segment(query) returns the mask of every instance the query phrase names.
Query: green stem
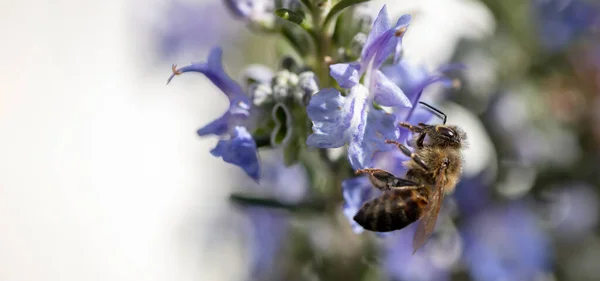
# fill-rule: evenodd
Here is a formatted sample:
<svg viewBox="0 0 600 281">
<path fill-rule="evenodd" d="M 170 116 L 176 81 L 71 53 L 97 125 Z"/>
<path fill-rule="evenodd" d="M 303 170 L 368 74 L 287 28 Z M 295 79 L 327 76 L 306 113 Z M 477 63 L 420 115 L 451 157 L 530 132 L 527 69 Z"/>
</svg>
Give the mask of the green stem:
<svg viewBox="0 0 600 281">
<path fill-rule="evenodd" d="M 321 84 L 321 88 L 331 87 L 331 79 L 328 70 L 329 66 L 327 57 L 331 57 L 331 37 L 327 30 L 328 23 L 326 25 L 322 16 L 327 11 L 323 11 L 320 7 L 315 7 L 312 11 L 313 29 L 312 31 L 317 51 L 314 68 L 317 76 Z"/>
</svg>

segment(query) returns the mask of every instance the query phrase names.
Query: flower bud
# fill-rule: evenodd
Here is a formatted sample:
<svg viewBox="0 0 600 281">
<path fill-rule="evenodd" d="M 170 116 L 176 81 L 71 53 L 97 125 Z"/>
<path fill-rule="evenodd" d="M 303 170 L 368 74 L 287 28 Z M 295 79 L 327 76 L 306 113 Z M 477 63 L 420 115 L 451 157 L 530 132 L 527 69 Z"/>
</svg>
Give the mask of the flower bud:
<svg viewBox="0 0 600 281">
<path fill-rule="evenodd" d="M 270 86 L 271 85 L 266 84 L 262 84 L 256 83 L 250 86 L 250 88 L 249 92 L 252 99 L 253 104 L 258 107 L 271 102 L 273 101 L 273 91 Z"/>
</svg>

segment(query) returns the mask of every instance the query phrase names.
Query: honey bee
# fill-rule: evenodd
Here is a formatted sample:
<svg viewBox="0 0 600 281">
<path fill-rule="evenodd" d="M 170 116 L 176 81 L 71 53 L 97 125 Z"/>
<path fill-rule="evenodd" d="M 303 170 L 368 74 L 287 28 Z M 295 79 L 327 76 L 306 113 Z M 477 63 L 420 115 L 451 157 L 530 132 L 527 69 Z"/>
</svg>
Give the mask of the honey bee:
<svg viewBox="0 0 600 281">
<path fill-rule="evenodd" d="M 463 158 L 461 152 L 467 135 L 459 128 L 453 125 L 446 125 L 446 115 L 428 104 L 419 102 L 443 116 L 443 125 L 432 125 L 420 123 L 416 126 L 403 122 L 398 125 L 406 128 L 415 133 L 411 144 L 416 150 L 412 153 L 405 145 L 393 140 L 386 140 L 386 143 L 395 145 L 406 155 L 411 158 L 402 164 L 407 168 L 406 178 L 400 178 L 382 169 L 365 169 L 357 170 L 356 174 L 367 174 L 373 186 L 382 191 L 382 195 L 365 203 L 354 217 L 355 221 L 368 230 L 379 232 L 387 232 L 401 229 L 414 222 L 419 221 L 413 240 L 413 247 L 414 253 L 425 244 L 433 232 L 445 194 L 453 191 L 460 178 L 462 172 Z"/>
</svg>

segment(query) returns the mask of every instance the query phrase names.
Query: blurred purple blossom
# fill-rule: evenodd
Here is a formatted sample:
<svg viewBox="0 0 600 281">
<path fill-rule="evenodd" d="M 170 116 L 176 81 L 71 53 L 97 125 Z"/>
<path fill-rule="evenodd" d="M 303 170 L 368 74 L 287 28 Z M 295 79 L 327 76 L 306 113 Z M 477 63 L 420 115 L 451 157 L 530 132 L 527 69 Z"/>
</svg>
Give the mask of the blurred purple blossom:
<svg viewBox="0 0 600 281">
<path fill-rule="evenodd" d="M 258 207 L 245 207 L 244 211 L 251 223 L 251 228 L 249 232 L 251 260 L 251 266 L 252 280 L 271 280 L 277 273 L 277 258 L 285 242 L 290 224 L 289 214 L 280 210 Z M 306 171 L 300 164 L 287 167 L 283 164 L 283 152 L 278 149 L 263 153 L 261 164 L 264 167 L 261 172 L 261 184 L 251 184 L 248 188 L 257 194 L 275 198 L 283 202 L 297 202 L 303 199 L 308 191 L 309 184 Z"/>
<path fill-rule="evenodd" d="M 491 200 L 492 190 L 490 185 L 489 174 L 489 170 L 484 170 L 480 173 L 471 177 L 467 177 L 463 176 L 457 185 L 455 191 L 452 195 L 455 199 L 458 206 L 458 209 L 461 214 L 472 214 L 477 213 L 486 208 L 490 204 Z"/>
<path fill-rule="evenodd" d="M 276 265 L 277 259 L 289 228 L 289 220 L 288 215 L 279 211 L 256 207 L 248 207 L 243 211 L 248 217 L 251 227 L 250 231 L 248 232 L 249 236 L 250 266 L 251 280 L 268 280 L 277 274 Z"/>
<path fill-rule="evenodd" d="M 405 61 L 399 61 L 398 63 L 391 65 L 382 67 L 383 73 L 394 83 L 399 86 L 406 96 L 410 98 L 410 103 L 413 104 L 413 108 L 396 108 L 395 113 L 400 121 L 410 120 L 418 102 L 425 88 L 430 85 L 436 83 L 442 83 L 442 85 L 449 88 L 455 86 L 454 80 L 446 76 L 446 73 L 453 70 L 465 68 L 463 66 L 458 64 L 446 65 L 439 68 L 432 72 L 428 71 L 425 67 L 413 65 Z"/>
<path fill-rule="evenodd" d="M 265 24 L 271 24 L 274 19 L 275 1 L 269 0 L 225 0 L 223 1 L 228 10 L 237 18 L 249 22 L 259 22 Z"/>
<path fill-rule="evenodd" d="M 594 27 L 600 27 L 600 6 L 594 5 L 589 1 L 573 0 L 532 0 L 532 9 L 537 23 L 541 41 L 545 48 L 554 51 L 563 48 L 580 35 L 584 34 Z"/>
<path fill-rule="evenodd" d="M 161 25 L 156 27 L 158 38 L 159 51 L 162 57 L 170 57 L 183 52 L 197 50 L 227 41 L 235 36 L 237 28 L 228 21 L 223 21 L 224 18 L 230 17 L 223 3 L 215 0 L 207 3 L 201 3 L 177 0 L 173 0 L 168 3 L 164 17 L 161 21 Z"/>
<path fill-rule="evenodd" d="M 210 50 L 207 62 L 199 62 L 180 68 L 173 67 L 173 74 L 168 78 L 167 84 L 176 76 L 188 72 L 197 72 L 203 74 L 228 97 L 230 104 L 228 109 L 221 117 L 199 129 L 197 132 L 199 136 L 204 136 L 213 134 L 220 137 L 218 144 L 211 152 L 215 157 L 222 157 L 224 161 L 238 166 L 244 170 L 248 175 L 256 181 L 258 181 L 260 172 L 256 148 L 256 144 L 248 129 L 244 126 L 250 115 L 251 104 L 250 99 L 236 82 L 227 75 L 222 66 L 222 48 L 216 47 Z"/>
<path fill-rule="evenodd" d="M 583 182 L 570 182 L 550 187 L 548 192 L 543 194 L 544 201 L 548 202 L 544 206 L 544 212 L 554 232 L 562 238 L 570 240 L 583 239 L 587 233 L 598 225 L 600 209 L 598 195 L 593 186 Z"/>
<path fill-rule="evenodd" d="M 504 206 L 489 207 L 471 217 L 466 216 L 467 222 L 461 230 L 465 241 L 465 261 L 472 278 L 476 281 L 501 280 L 534 280 L 550 271 L 552 266 L 552 251 L 549 239 L 539 226 L 540 220 L 530 209 L 526 202 L 516 201 Z"/>
<path fill-rule="evenodd" d="M 439 218 L 442 223 L 438 223 L 438 229 L 423 249 L 413 255 L 412 241 L 416 228 L 416 224 L 409 225 L 405 229 L 396 232 L 385 241 L 384 255 L 385 259 L 384 268 L 386 273 L 391 280 L 398 281 L 443 281 L 450 280 L 450 271 L 459 261 L 462 254 L 463 244 L 459 233 L 446 216 L 445 218 Z"/>
</svg>

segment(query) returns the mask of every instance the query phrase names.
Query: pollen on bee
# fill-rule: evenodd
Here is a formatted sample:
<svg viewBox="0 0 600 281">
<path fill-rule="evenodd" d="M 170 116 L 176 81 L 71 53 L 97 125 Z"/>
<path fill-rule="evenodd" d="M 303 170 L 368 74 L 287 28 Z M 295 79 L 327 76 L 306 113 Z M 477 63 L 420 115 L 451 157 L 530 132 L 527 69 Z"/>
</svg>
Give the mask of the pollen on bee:
<svg viewBox="0 0 600 281">
<path fill-rule="evenodd" d="M 402 27 L 402 28 L 398 30 L 395 32 L 395 36 L 398 37 L 402 36 L 407 30 L 407 28 L 406 27 Z"/>
</svg>

